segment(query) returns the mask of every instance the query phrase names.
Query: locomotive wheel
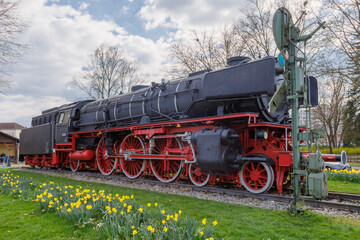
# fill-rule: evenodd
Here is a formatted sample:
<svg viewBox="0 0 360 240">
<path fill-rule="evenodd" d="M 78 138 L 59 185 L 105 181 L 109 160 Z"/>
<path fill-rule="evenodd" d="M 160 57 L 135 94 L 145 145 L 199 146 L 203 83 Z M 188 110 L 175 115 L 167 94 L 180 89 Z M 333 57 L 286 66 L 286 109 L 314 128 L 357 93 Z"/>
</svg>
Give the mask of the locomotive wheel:
<svg viewBox="0 0 360 240">
<path fill-rule="evenodd" d="M 100 141 L 97 147 L 96 152 L 96 159 L 98 168 L 102 174 L 107 176 L 108 175 L 113 174 L 111 173 L 115 170 L 117 163 L 117 158 L 108 158 L 107 153 L 107 147 L 105 144 L 105 138 L 103 137 Z"/>
<path fill-rule="evenodd" d="M 174 181 L 180 174 L 182 169 L 183 163 L 181 160 L 151 160 L 150 163 L 151 168 L 153 173 L 158 180 L 162 182 L 168 183 Z M 153 154 L 167 155 L 166 147 L 174 149 L 175 148 L 181 148 L 181 144 L 179 140 L 176 138 L 164 139 L 166 138 L 162 138 L 158 139 L 155 139 L 155 146 L 152 151 L 152 155 Z M 167 141 L 171 141 L 170 142 L 167 146 Z"/>
<path fill-rule="evenodd" d="M 239 174 L 241 183 L 249 192 L 256 193 L 262 193 L 270 189 L 274 181 L 274 173 L 271 166 L 265 162 L 247 162 L 243 164 Z"/>
<path fill-rule="evenodd" d="M 120 149 L 120 154 L 132 154 L 130 153 L 137 154 L 144 154 L 145 152 L 145 148 L 142 139 L 131 134 L 130 134 L 126 136 L 121 144 Z M 128 178 L 133 179 L 134 179 L 140 176 L 143 172 L 146 164 L 145 165 L 145 160 L 126 160 L 123 158 L 121 158 L 120 163 L 122 169 L 124 173 Z"/>
<path fill-rule="evenodd" d="M 210 178 L 210 174 L 206 174 L 201 172 L 200 168 L 195 164 L 191 163 L 190 165 L 189 163 L 188 174 L 188 175 L 192 183 L 196 186 L 200 187 L 204 186 L 208 183 Z"/>
<path fill-rule="evenodd" d="M 80 160 L 70 160 L 70 163 L 69 163 L 71 171 L 74 172 L 78 171 L 80 166 Z"/>
</svg>

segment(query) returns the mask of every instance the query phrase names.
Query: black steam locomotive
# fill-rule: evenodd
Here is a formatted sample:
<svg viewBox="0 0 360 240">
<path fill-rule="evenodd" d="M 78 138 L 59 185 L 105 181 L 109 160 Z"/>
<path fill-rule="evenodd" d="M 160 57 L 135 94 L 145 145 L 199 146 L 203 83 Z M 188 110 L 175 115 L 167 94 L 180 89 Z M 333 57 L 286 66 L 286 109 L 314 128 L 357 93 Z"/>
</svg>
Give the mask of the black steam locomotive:
<svg viewBox="0 0 360 240">
<path fill-rule="evenodd" d="M 140 85 L 132 87 L 131 92 L 106 99 L 94 101 L 80 101 L 44 111 L 40 115 L 33 118 L 31 127 L 22 131 L 20 139 L 20 153 L 25 159 L 26 165 L 44 167 L 65 168 L 69 167 L 73 171 L 89 169 L 99 169 L 101 173 L 107 175 L 122 171 L 128 178 L 136 178 L 146 174 L 153 175 L 161 181 L 168 182 L 189 178 L 195 185 L 202 186 L 208 183 L 229 182 L 237 186 L 243 186 L 251 192 L 259 193 L 269 190 L 276 179 L 278 192 L 282 191 L 283 186 L 289 182 L 288 177 L 291 171 L 291 128 L 288 124 L 288 105 L 284 100 L 273 115 L 268 110 L 269 102 L 283 80 L 283 69 L 273 56 L 253 61 L 246 57 L 233 57 L 228 60 L 228 67 L 215 71 L 207 70 L 191 73 L 188 77 L 159 83 L 153 83 L 149 86 Z"/>
</svg>

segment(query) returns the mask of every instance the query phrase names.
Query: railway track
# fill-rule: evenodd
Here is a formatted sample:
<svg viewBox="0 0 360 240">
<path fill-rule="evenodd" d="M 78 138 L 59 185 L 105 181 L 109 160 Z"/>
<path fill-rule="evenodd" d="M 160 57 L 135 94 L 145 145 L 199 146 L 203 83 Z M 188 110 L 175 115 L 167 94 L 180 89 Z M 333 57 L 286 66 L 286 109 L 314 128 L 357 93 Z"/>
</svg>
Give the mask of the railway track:
<svg viewBox="0 0 360 240">
<path fill-rule="evenodd" d="M 235 196 L 243 198 L 250 198 L 262 200 L 268 200 L 289 203 L 294 199 L 291 195 L 267 194 L 254 194 L 247 191 L 235 189 L 215 187 L 210 186 L 200 187 L 183 182 L 164 183 L 154 179 L 149 178 L 131 179 L 118 175 L 105 176 L 97 172 L 78 172 L 74 173 L 64 170 L 46 169 L 23 167 L 22 169 L 30 170 L 36 172 L 44 172 L 65 173 L 68 175 L 76 175 L 85 176 L 91 178 L 100 178 L 121 181 L 132 183 L 145 183 L 151 185 L 159 185 L 198 191 L 210 193 L 225 194 L 231 196 Z M 346 211 L 360 212 L 360 195 L 340 193 L 336 192 L 329 192 L 328 198 L 324 200 L 316 200 L 309 198 L 305 198 L 303 199 L 306 205 L 310 207 L 321 208 L 329 208 Z"/>
</svg>

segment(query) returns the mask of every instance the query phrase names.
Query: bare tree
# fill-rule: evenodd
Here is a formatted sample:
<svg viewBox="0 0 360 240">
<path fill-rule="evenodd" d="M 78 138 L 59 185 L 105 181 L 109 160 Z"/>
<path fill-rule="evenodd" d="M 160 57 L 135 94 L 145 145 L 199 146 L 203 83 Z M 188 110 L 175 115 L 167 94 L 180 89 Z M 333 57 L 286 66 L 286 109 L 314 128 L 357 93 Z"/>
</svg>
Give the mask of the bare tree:
<svg viewBox="0 0 360 240">
<path fill-rule="evenodd" d="M 346 83 L 345 79 L 339 74 L 330 73 L 325 80 L 320 83 L 320 97 L 319 104 L 314 110 L 314 115 L 315 125 L 324 129 L 326 136 L 327 143 L 328 143 L 330 152 L 332 153 L 334 147 L 340 147 L 342 140 L 343 132 L 342 121 L 344 113 L 344 109 L 346 97 L 345 87 Z"/>
<path fill-rule="evenodd" d="M 348 101 L 346 105 L 344 124 L 345 135 L 344 142 L 347 145 L 360 145 L 360 128 L 356 127 L 358 119 L 360 119 L 360 0 L 328 0 L 325 2 L 329 15 L 329 27 L 330 33 L 328 39 L 337 50 L 344 60 L 342 66 L 333 70 L 345 79 L 346 79 L 350 86 L 348 94 Z"/>
<path fill-rule="evenodd" d="M 170 75 L 175 77 L 186 76 L 188 73 L 206 69 L 218 69 L 225 66 L 228 58 L 244 54 L 242 42 L 238 38 L 235 33 L 232 26 L 224 26 L 220 29 L 213 29 L 209 31 L 198 32 L 194 31 L 193 34 L 193 42 L 188 44 L 180 43 L 176 43 L 172 46 L 171 55 L 175 58 L 175 63 L 172 70 L 170 71 Z"/>
<path fill-rule="evenodd" d="M 226 26 L 219 30 L 215 28 L 199 32 L 194 32 L 193 42 L 185 44 L 180 42 L 173 45 L 171 55 L 175 58 L 175 63 L 171 73 L 172 76 L 184 76 L 188 73 L 197 71 L 209 68 L 214 70 L 226 66 L 226 60 L 230 57 L 242 55 L 249 56 L 254 59 L 270 55 L 275 56 L 278 51 L 273 39 L 272 24 L 273 15 L 277 7 L 286 6 L 287 1 L 265 0 L 267 1 L 253 0 L 246 0 L 246 8 L 240 8 L 241 18 L 233 24 Z M 311 63 L 321 46 L 325 46 L 323 41 L 320 45 L 318 40 L 315 44 L 307 44 L 310 54 L 308 57 Z M 296 10 L 293 17 L 295 21 L 300 15 L 304 7 L 301 1 L 291 1 L 291 8 Z M 310 19 L 312 23 L 316 23 L 316 18 L 309 16 L 302 19 L 299 23 L 302 32 L 306 32 L 312 30 L 304 24 Z M 307 65 L 310 70 L 312 65 Z"/>
<path fill-rule="evenodd" d="M 358 75 L 360 72 L 360 53 L 359 55 L 360 47 L 360 0 L 326 0 L 327 6 L 330 9 L 329 14 L 331 14 L 328 26 L 330 33 L 328 39 L 333 45 L 347 57 L 347 64 L 343 66 L 343 69 L 337 69 L 342 71 L 338 71 L 338 73 L 343 75 L 346 80 L 350 81 L 354 88 L 360 89 L 360 80 Z"/>
<path fill-rule="evenodd" d="M 103 44 L 90 56 L 90 62 L 83 70 L 79 77 L 74 78 L 73 83 L 86 93 L 91 99 L 104 99 L 121 93 L 130 91 L 131 87 L 136 84 L 141 83 L 143 79 L 135 76 L 137 69 L 136 63 L 129 60 L 125 57 L 122 49 L 118 46 L 107 46 Z"/>
<path fill-rule="evenodd" d="M 19 59 L 23 55 L 26 48 L 26 44 L 21 43 L 17 37 L 21 33 L 26 29 L 26 26 L 18 15 L 17 10 L 17 3 L 12 2 L 4 0 L 0 0 L 0 93 L 2 93 L 10 86 L 11 82 L 9 71 L 9 67 Z"/>
<path fill-rule="evenodd" d="M 245 48 L 245 52 L 249 55 L 254 59 L 255 59 L 270 55 L 274 56 L 277 50 L 276 46 L 273 40 L 272 25 L 273 9 L 275 6 L 275 1 L 268 1 L 264 5 L 264 1 L 254 0 L 248 0 L 247 8 L 240 9 L 241 17 L 235 25 L 234 28 L 241 41 L 243 42 Z"/>
</svg>

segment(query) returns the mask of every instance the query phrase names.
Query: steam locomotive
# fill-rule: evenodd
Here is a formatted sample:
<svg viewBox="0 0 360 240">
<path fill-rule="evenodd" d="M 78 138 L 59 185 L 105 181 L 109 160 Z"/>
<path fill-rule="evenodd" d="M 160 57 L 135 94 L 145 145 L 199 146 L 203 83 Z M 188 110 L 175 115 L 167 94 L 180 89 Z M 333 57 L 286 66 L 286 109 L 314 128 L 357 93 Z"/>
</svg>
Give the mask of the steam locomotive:
<svg viewBox="0 0 360 240">
<path fill-rule="evenodd" d="M 284 100 L 273 114 L 268 110 L 270 100 L 283 80 L 284 69 L 273 56 L 251 61 L 248 57 L 233 57 L 228 60 L 228 67 L 215 71 L 209 69 L 192 73 L 188 77 L 159 83 L 153 83 L 149 86 L 140 85 L 132 87 L 131 92 L 106 99 L 94 101 L 90 100 L 77 102 L 46 110 L 32 119 L 31 127 L 22 131 L 20 138 L 20 153 L 27 165 L 34 167 L 69 168 L 74 172 L 82 170 L 98 169 L 104 176 L 121 172 L 131 179 L 153 174 L 159 180 L 167 183 L 183 179 L 188 179 L 197 186 L 203 186 L 207 184 L 229 183 L 239 187 L 244 186 L 249 192 L 260 193 L 267 191 L 274 185 L 279 193 L 291 183 L 292 159 L 292 146 L 291 127 L 288 112 L 289 104 Z M 335 160 L 335 156 L 327 156 L 331 160 Z"/>
</svg>

